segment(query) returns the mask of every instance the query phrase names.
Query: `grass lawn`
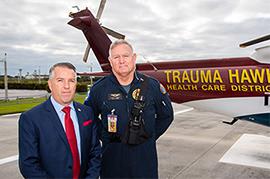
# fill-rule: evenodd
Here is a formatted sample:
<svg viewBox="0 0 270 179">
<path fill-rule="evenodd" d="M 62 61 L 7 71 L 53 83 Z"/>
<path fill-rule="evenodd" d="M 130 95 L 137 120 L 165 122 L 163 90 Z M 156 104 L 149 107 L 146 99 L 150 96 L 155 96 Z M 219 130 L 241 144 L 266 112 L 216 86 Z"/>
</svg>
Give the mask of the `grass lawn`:
<svg viewBox="0 0 270 179">
<path fill-rule="evenodd" d="M 18 113 L 26 111 L 43 102 L 48 99 L 44 97 L 40 98 L 31 98 L 19 99 L 7 101 L 0 100 L 0 115 L 9 114 Z M 82 103 L 83 103 L 86 96 L 86 93 L 82 93 L 78 94 L 78 92 L 75 97 L 75 101 Z"/>
</svg>

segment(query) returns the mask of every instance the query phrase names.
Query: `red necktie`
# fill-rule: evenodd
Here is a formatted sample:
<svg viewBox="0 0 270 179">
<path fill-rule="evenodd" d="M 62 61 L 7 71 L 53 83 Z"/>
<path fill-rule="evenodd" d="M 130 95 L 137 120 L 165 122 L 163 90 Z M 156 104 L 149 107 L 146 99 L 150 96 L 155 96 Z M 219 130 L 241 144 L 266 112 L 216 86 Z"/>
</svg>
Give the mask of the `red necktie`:
<svg viewBox="0 0 270 179">
<path fill-rule="evenodd" d="M 72 120 L 70 116 L 70 106 L 65 106 L 62 110 L 65 114 L 65 124 L 66 134 L 71 151 L 73 160 L 73 179 L 78 179 L 80 171 L 80 163 L 78 150 L 76 137 L 74 127 Z"/>
</svg>

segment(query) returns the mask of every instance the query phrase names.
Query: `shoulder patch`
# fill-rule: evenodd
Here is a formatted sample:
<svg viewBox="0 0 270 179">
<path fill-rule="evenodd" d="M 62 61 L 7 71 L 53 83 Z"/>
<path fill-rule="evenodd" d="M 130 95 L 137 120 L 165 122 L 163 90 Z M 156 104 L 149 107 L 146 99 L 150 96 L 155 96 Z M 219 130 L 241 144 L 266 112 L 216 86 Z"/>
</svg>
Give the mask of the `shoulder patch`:
<svg viewBox="0 0 270 179">
<path fill-rule="evenodd" d="M 160 90 L 162 94 L 166 94 L 167 93 L 165 88 L 160 82 Z"/>
</svg>

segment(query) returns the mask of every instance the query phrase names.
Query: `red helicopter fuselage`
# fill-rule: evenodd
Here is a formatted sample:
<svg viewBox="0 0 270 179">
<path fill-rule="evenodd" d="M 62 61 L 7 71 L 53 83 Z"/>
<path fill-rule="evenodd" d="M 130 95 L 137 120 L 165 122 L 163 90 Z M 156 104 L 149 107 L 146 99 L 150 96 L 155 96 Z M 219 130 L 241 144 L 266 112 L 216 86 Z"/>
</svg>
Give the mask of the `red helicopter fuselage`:
<svg viewBox="0 0 270 179">
<path fill-rule="evenodd" d="M 238 57 L 236 58 L 221 58 L 213 59 L 191 60 L 171 61 L 140 63 L 136 65 L 137 70 L 143 73 L 158 79 L 169 93 L 172 101 L 176 103 L 183 103 L 195 107 L 227 115 L 236 118 L 250 120 L 251 116 L 254 122 L 270 125 L 270 119 L 268 101 L 268 96 L 270 93 L 270 64 L 265 63 L 261 63 L 249 57 Z M 103 72 L 92 73 L 92 75 L 99 76 L 105 75 L 111 72 L 111 67 L 108 60 L 109 53 L 108 52 L 111 41 L 98 22 L 89 10 L 87 9 L 71 14 L 72 19 L 69 24 L 81 30 L 82 30 L 100 65 Z M 253 119 L 258 116 L 259 122 Z"/>
</svg>

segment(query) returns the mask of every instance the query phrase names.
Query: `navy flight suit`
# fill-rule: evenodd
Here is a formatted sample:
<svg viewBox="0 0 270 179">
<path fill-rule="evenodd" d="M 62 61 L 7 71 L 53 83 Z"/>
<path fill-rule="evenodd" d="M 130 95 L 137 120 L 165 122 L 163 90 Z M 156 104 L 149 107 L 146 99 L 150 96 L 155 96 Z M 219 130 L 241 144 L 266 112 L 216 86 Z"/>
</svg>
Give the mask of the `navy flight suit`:
<svg viewBox="0 0 270 179">
<path fill-rule="evenodd" d="M 100 128 L 103 152 L 102 153 L 102 159 L 101 178 L 158 178 L 158 167 L 156 145 L 156 140 L 167 130 L 173 119 L 173 111 L 170 99 L 166 91 L 162 92 L 159 81 L 149 77 L 145 98 L 145 105 L 142 117 L 145 123 L 145 128 L 150 137 L 146 142 L 138 145 L 130 145 L 121 143 L 120 139 L 127 127 L 133 106 L 134 100 L 132 96 L 133 91 L 137 89 L 141 86 L 142 78 L 142 74 L 136 72 L 128 94 L 119 83 L 114 75 L 112 74 L 103 78 L 94 84 L 84 104 L 91 106 L 96 117 L 101 117 L 100 124 Z M 117 133 L 108 133 L 108 115 L 112 114 L 112 110 L 114 115 L 117 115 Z"/>
</svg>

